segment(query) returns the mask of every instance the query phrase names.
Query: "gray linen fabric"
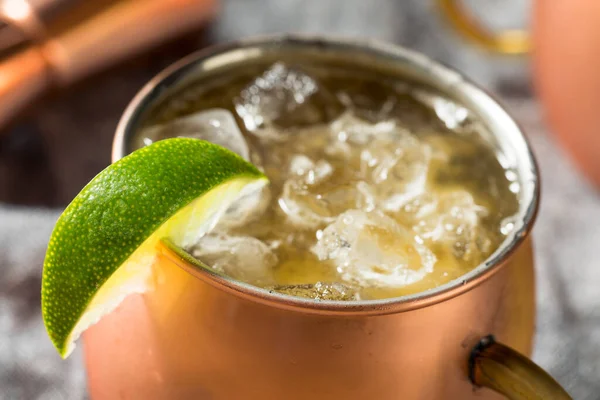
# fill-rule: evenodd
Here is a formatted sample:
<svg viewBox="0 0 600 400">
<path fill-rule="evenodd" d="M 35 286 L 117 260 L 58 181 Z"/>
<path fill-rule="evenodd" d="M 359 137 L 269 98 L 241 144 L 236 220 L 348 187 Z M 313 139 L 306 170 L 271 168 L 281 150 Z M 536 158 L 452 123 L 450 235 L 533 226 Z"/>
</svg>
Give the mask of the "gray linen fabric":
<svg viewBox="0 0 600 400">
<path fill-rule="evenodd" d="M 528 93 L 528 74 L 524 62 L 494 57 L 481 53 L 462 42 L 447 30 L 434 9 L 431 1 L 411 0 L 321 0 L 311 1 L 289 0 L 230 0 L 225 2 L 214 32 L 217 40 L 226 40 L 258 33 L 289 31 L 295 32 L 332 33 L 357 37 L 375 37 L 406 45 L 453 66 L 500 94 L 528 134 L 540 163 L 543 183 L 542 207 L 534 233 L 537 262 L 537 283 L 538 321 L 534 359 L 555 376 L 577 400 L 600 399 L 600 294 L 597 289 L 600 278 L 597 253 L 600 240 L 600 194 L 582 179 L 554 142 L 542 121 L 541 112 L 536 100 L 522 95 Z M 41 321 L 38 294 L 42 262 L 48 237 L 60 210 L 44 210 L 0 205 L 0 399 L 86 399 L 85 380 L 81 351 L 77 349 L 68 361 L 61 361 L 48 340 Z M 491 15 L 502 23 L 523 19 L 521 2 L 500 2 L 506 7 L 498 7 L 499 2 L 485 1 L 493 10 Z"/>
</svg>

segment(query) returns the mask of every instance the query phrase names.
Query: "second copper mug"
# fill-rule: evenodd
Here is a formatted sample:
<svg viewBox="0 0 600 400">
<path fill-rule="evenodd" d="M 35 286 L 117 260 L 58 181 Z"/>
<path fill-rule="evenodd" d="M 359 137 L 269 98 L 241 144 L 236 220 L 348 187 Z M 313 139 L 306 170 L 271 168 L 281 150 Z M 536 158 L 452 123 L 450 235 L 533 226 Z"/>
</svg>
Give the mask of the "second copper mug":
<svg viewBox="0 0 600 400">
<path fill-rule="evenodd" d="M 120 307 L 87 331 L 84 340 L 90 394 L 93 400 L 114 399 L 291 399 L 500 399 L 499 392 L 512 399 L 570 399 L 551 377 L 525 357 L 531 354 L 535 315 L 533 254 L 529 234 L 537 212 L 539 197 L 539 176 L 534 158 L 520 127 L 494 99 L 456 72 L 438 64 L 417 53 L 387 44 L 307 37 L 276 36 L 243 41 L 205 50 L 186 58 L 166 69 L 140 91 L 123 115 L 114 140 L 113 162 L 131 152 L 133 137 L 155 108 L 176 97 L 192 84 L 209 84 L 225 74 L 234 76 L 248 66 L 281 60 L 344 68 L 355 67 L 433 87 L 473 110 L 491 134 L 490 141 L 504 156 L 504 163 L 517 171 L 521 188 L 515 229 L 487 261 L 459 279 L 435 289 L 402 298 L 348 302 L 318 301 L 283 296 L 196 269 L 164 248 L 159 257 L 165 274 L 153 292 L 129 296 Z"/>
</svg>

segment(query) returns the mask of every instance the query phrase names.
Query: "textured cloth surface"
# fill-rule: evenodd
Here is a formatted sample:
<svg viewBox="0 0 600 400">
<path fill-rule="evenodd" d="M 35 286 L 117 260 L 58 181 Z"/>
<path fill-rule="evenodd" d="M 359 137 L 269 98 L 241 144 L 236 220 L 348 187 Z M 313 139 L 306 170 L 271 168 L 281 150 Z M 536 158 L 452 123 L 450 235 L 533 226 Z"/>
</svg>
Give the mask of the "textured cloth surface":
<svg viewBox="0 0 600 400">
<path fill-rule="evenodd" d="M 327 32 L 356 36 L 381 38 L 412 47 L 458 68 L 501 95 L 516 118 L 526 130 L 540 163 L 543 184 L 541 209 L 534 232 L 536 257 L 538 318 L 534 359 L 555 376 L 576 399 L 600 399 L 600 293 L 597 289 L 600 276 L 596 252 L 600 239 L 600 195 L 581 178 L 553 141 L 543 124 L 539 107 L 534 99 L 522 97 L 528 90 L 528 75 L 522 62 L 498 60 L 476 51 L 458 40 L 446 30 L 428 1 L 415 0 L 399 1 L 375 0 L 367 2 L 361 0 L 329 1 L 231 0 L 224 3 L 222 15 L 214 26 L 214 40 L 225 40 L 262 32 L 290 31 Z M 77 350 L 67 361 L 61 361 L 47 338 L 40 316 L 39 297 L 41 266 L 48 237 L 60 210 L 0 205 L 0 399 L 86 399 L 85 378 L 81 350 Z M 117 116 L 102 119 L 92 122 L 111 135 Z M 113 88 L 122 86 L 117 75 Z M 506 10 L 498 14 L 509 20 Z M 127 98 L 118 101 L 126 104 Z"/>
</svg>

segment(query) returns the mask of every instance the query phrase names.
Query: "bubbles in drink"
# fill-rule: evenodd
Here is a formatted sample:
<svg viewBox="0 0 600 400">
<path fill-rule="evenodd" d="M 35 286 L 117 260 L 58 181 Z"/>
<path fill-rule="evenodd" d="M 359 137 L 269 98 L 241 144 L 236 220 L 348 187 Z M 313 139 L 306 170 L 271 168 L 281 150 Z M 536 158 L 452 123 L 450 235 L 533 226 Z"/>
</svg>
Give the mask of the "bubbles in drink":
<svg viewBox="0 0 600 400">
<path fill-rule="evenodd" d="M 278 285 L 268 289 L 277 292 L 288 295 L 308 298 L 316 300 L 332 300 L 337 301 L 360 300 L 360 296 L 356 289 L 344 284 L 338 283 L 331 283 L 317 282 L 313 284 L 285 285 Z"/>
<path fill-rule="evenodd" d="M 500 227 L 500 231 L 503 235 L 507 236 L 515 230 L 517 223 L 517 219 L 513 216 L 512 216 L 504 218 L 501 222 Z"/>
<path fill-rule="evenodd" d="M 222 146 L 236 153 L 245 159 L 250 160 L 248 144 L 239 129 L 234 117 L 230 111 L 223 109 L 209 109 L 211 110 L 202 111 L 178 118 L 165 124 L 150 127 L 143 130 L 140 135 L 144 145 L 148 145 L 156 141 L 168 138 L 177 137 L 186 137 L 206 140 Z"/>
</svg>

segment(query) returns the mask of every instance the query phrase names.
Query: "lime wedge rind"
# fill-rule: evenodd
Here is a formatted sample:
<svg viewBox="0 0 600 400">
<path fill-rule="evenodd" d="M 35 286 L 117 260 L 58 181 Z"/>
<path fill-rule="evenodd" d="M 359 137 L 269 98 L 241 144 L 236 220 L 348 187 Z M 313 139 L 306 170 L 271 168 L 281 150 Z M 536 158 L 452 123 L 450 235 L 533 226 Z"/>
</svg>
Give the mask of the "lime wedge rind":
<svg viewBox="0 0 600 400">
<path fill-rule="evenodd" d="M 223 212 L 249 184 L 266 183 L 266 177 L 255 167 L 234 153 L 221 147 L 201 140 L 178 138 L 160 141 L 132 153 L 103 170 L 79 193 L 59 218 L 51 236 L 44 264 L 42 283 L 42 313 L 49 336 L 61 355 L 65 358 L 73 348 L 73 344 L 81 332 L 119 304 L 127 294 L 145 291 L 149 284 L 156 243 L 161 238 L 168 238 L 176 246 L 190 239 L 190 235 L 209 229 L 207 225 L 213 216 Z"/>
</svg>

